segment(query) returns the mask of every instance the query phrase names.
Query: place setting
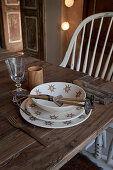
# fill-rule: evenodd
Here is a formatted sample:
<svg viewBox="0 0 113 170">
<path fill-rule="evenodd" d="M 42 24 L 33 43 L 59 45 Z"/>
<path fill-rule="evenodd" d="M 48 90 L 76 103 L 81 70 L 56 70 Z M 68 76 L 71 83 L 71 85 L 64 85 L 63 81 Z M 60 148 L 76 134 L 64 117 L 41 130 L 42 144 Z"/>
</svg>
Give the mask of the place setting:
<svg viewBox="0 0 113 170">
<path fill-rule="evenodd" d="M 65 82 L 55 82 L 43 83 L 43 68 L 42 68 L 38 66 L 33 66 L 28 68 L 28 85 L 30 90 L 31 88 L 31 90 L 30 94 L 26 89 L 21 89 L 21 82 L 24 78 L 24 71 L 25 73 L 23 58 L 21 57 L 18 57 L 14 58 L 10 58 L 5 61 L 11 78 L 15 83 L 16 81 L 16 90 L 13 91 L 13 102 L 17 104 L 19 106 L 20 110 L 20 114 L 24 120 L 25 119 L 28 122 L 34 125 L 45 128 L 65 128 L 74 126 L 79 124 L 83 122 L 90 116 L 93 106 L 91 106 L 91 102 L 88 100 L 86 100 L 86 94 L 84 90 L 80 87 L 74 84 Z M 23 101 L 22 103 L 22 99 L 26 99 Z"/>
<path fill-rule="evenodd" d="M 13 97 L 13 103 L 17 105 L 19 109 L 21 117 L 27 122 L 35 126 L 45 128 L 57 128 L 55 129 L 63 128 L 67 128 L 81 124 L 83 122 L 88 119 L 91 114 L 93 108 L 94 110 L 94 102 L 93 95 L 91 99 L 86 99 L 86 94 L 84 90 L 80 87 L 74 84 L 65 82 L 54 82 L 44 83 L 43 72 L 43 68 L 38 66 L 33 66 L 28 68 L 28 86 L 30 90 L 30 92 L 29 93 L 26 89 L 22 89 L 21 84 L 24 78 L 25 69 L 25 65 L 22 57 L 17 57 L 13 58 L 10 58 L 5 61 L 11 78 L 16 84 L 16 89 L 12 91 Z M 37 139 L 37 135 L 33 134 L 31 131 L 27 130 L 24 125 L 17 125 L 18 121 L 15 125 L 14 117 L 10 119 L 8 119 L 11 124 L 16 127 L 21 129 L 30 135 L 44 145 L 42 139 Z"/>
</svg>

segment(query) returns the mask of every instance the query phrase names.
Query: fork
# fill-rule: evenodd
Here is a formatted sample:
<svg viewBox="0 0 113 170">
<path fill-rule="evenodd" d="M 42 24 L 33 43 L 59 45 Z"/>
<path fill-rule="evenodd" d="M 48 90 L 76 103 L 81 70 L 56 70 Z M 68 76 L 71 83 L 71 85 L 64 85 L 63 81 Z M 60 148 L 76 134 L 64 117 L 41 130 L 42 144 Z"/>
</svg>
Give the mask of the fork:
<svg viewBox="0 0 113 170">
<path fill-rule="evenodd" d="M 25 132 L 32 137 L 41 144 L 46 147 L 48 145 L 44 142 L 46 141 L 42 141 L 44 140 L 40 138 L 41 137 L 36 136 L 36 134 L 32 131 L 23 125 L 22 124 L 21 122 L 18 122 L 14 116 L 10 115 L 11 116 L 7 117 L 7 119 L 10 123 L 11 125 L 17 128 L 21 129 Z"/>
</svg>

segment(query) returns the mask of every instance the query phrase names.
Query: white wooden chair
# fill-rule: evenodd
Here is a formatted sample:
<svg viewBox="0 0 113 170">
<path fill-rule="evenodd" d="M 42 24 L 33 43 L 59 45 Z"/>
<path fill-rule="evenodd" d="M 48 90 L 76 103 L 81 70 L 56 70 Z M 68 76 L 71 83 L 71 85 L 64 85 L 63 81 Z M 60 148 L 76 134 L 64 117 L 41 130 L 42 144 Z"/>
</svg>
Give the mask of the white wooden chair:
<svg viewBox="0 0 113 170">
<path fill-rule="evenodd" d="M 75 31 L 72 37 L 65 55 L 63 60 L 60 66 L 65 67 L 67 66 L 68 62 L 70 62 L 70 58 L 71 60 L 70 68 L 73 69 L 77 70 L 75 71 L 80 71 L 84 73 L 86 73 L 91 76 L 93 75 L 95 77 L 100 77 L 107 80 L 113 81 L 113 54 L 112 56 L 113 48 L 113 40 L 110 45 L 110 49 L 106 58 L 107 59 L 104 58 L 105 54 L 105 51 L 108 43 L 108 39 L 111 33 L 113 37 L 113 23 L 112 25 L 113 19 L 113 12 L 106 12 L 104 13 L 95 14 L 93 15 L 88 17 L 81 22 Z M 106 132 L 104 131 L 103 133 L 99 135 L 96 139 L 96 152 L 95 154 L 97 159 L 101 159 L 101 149 L 103 145 L 106 146 Z M 107 17 L 109 21 L 108 27 L 106 31 L 106 35 L 105 35 L 102 49 L 100 53 L 99 54 L 97 49 L 99 44 L 99 42 L 101 33 L 104 26 L 104 19 L 105 21 Z M 92 41 L 92 37 L 96 20 L 100 21 L 95 42 L 93 46 L 94 46 L 92 54 L 92 57 L 90 52 L 91 51 L 90 48 Z M 87 43 L 86 47 L 85 56 L 83 50 L 86 32 L 89 27 L 88 24 L 90 23 L 91 25 L 89 33 L 89 37 Z M 78 52 L 77 44 L 77 40 L 80 35 L 81 42 L 79 44 L 79 50 Z M 97 63 L 96 65 L 95 67 L 95 63 Z M 104 60 L 104 65 L 103 63 Z M 98 59 L 98 63 L 97 61 Z"/>
<path fill-rule="evenodd" d="M 101 32 L 104 19 L 105 18 L 111 18 L 105 38 L 102 50 L 100 55 L 99 58 L 98 64 L 95 70 L 94 77 L 98 77 L 98 76 L 104 79 L 107 72 L 106 80 L 110 80 L 113 81 L 113 75 L 112 77 L 113 71 L 113 61 L 111 65 L 108 72 L 108 66 L 111 59 L 113 48 L 113 41 L 109 52 L 109 53 L 102 71 L 101 70 L 101 75 L 99 74 L 101 69 L 102 64 L 104 57 L 105 50 L 107 45 L 107 41 L 111 30 L 113 19 L 113 12 L 106 12 L 104 13 L 95 14 L 91 16 L 90 16 L 82 21 L 75 31 L 72 37 L 69 45 L 64 58 L 60 66 L 65 67 L 66 67 L 70 58 L 71 58 L 71 64 L 70 68 L 73 69 L 77 70 L 75 71 L 80 71 L 81 65 L 82 61 L 81 63 L 82 56 L 84 39 L 85 35 L 85 31 L 87 30 L 87 26 L 90 22 L 91 24 L 91 29 L 90 27 L 89 37 L 86 49 L 86 51 L 85 55 L 83 59 L 84 60 L 83 63 L 82 72 L 85 73 L 87 72 L 90 75 L 92 75 L 93 70 L 96 58 L 97 47 L 99 42 L 99 39 Z M 97 20 L 99 20 L 100 18 L 100 27 L 99 25 L 96 41 L 94 47 L 93 54 L 91 58 L 91 61 L 89 65 L 88 61 L 89 53 L 90 49 L 91 39 L 95 22 Z M 76 48 L 78 35 L 80 35 L 82 32 L 80 48 L 78 56 L 77 56 L 76 52 Z M 75 62 L 77 59 L 76 65 L 75 67 Z M 88 71 L 87 69 L 88 67 Z M 113 34 L 112 35 L 113 37 Z"/>
</svg>

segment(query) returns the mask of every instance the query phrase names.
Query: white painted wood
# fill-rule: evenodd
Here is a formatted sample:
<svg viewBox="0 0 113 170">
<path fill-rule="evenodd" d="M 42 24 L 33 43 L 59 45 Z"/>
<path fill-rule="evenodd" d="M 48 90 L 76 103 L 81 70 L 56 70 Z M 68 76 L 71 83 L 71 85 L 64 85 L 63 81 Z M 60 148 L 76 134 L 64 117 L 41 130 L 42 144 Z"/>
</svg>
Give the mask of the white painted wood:
<svg viewBox="0 0 113 170">
<path fill-rule="evenodd" d="M 84 25 L 83 30 L 81 44 L 78 58 L 77 63 L 76 71 L 79 71 L 80 67 L 81 60 L 82 50 L 84 38 L 85 33 L 86 25 Z"/>
<path fill-rule="evenodd" d="M 82 72 L 85 73 L 86 73 L 87 64 L 88 60 L 89 49 L 90 45 L 92 32 L 94 23 L 94 19 L 93 18 L 91 25 L 90 33 L 89 36 L 87 48 L 84 61 L 83 68 Z"/>
<path fill-rule="evenodd" d="M 80 69 L 81 60 L 83 44 L 84 42 L 84 37 L 86 29 L 87 24 L 90 22 L 91 22 L 91 26 L 89 36 L 86 52 L 86 54 L 83 63 L 83 68 L 82 70 L 85 74 L 87 69 L 87 64 L 89 55 L 89 51 L 91 39 L 91 37 L 93 30 L 93 25 L 96 23 L 94 22 L 96 19 L 100 19 L 100 24 L 99 29 L 97 35 L 96 43 L 95 44 L 93 53 L 91 62 L 89 67 L 88 74 L 91 75 L 92 75 L 93 68 L 94 66 L 96 53 L 98 45 L 99 39 L 103 25 L 103 22 L 104 18 L 108 17 L 112 19 L 111 20 L 108 29 L 105 39 L 105 40 L 102 51 L 100 57 L 95 74 L 95 77 L 98 77 L 99 75 L 100 70 L 104 54 L 108 38 L 110 30 L 112 25 L 113 19 L 113 12 L 107 12 L 103 13 L 95 14 L 93 15 L 88 17 L 81 22 L 75 31 L 72 37 L 69 45 L 64 58 L 60 66 L 65 67 L 66 67 L 67 64 L 72 53 L 71 69 L 76 69 L 74 70 L 79 71 Z M 100 75 L 101 78 L 105 78 L 105 76 L 108 66 L 110 59 L 112 56 L 113 47 L 112 47 L 105 64 L 104 70 L 102 71 L 102 75 Z M 81 43 L 79 53 L 77 57 L 76 50 L 76 43 L 78 35 L 80 34 L 83 29 L 81 40 Z M 109 79 L 110 81 L 112 74 L 112 68 L 111 68 L 109 73 L 107 77 L 107 81 Z M 75 62 L 76 59 L 77 60 L 76 64 L 78 65 L 74 66 Z"/>
<path fill-rule="evenodd" d="M 71 68 L 73 71 L 74 67 L 75 58 L 76 46 L 76 41 L 75 41 L 73 49 L 72 59 L 71 64 Z"/>
<path fill-rule="evenodd" d="M 83 149 L 88 150 L 88 148 L 89 148 L 95 143 L 95 139 L 93 140 Z"/>
<path fill-rule="evenodd" d="M 103 21 L 103 17 L 102 16 L 99 28 L 97 37 L 94 50 L 92 58 L 92 62 L 91 62 L 88 74 L 91 75 L 92 73 L 94 63 L 95 57 L 96 52 L 99 38 L 102 26 Z"/>
<path fill-rule="evenodd" d="M 106 46 L 109 34 L 112 23 L 113 19 L 113 17 L 112 17 L 110 22 L 106 36 L 104 44 L 100 58 L 96 69 L 95 76 L 96 77 L 98 77 L 101 66 L 104 54 L 104 53 Z"/>
<path fill-rule="evenodd" d="M 103 71 L 101 75 L 101 78 L 104 79 L 108 66 L 110 60 L 113 50 L 113 44 L 112 44 L 108 57 L 104 67 Z M 108 74 L 109 74 L 109 73 L 108 72 Z M 111 76 L 110 75 L 110 77 L 111 77 Z"/>
<path fill-rule="evenodd" d="M 90 160 L 94 163 L 99 167 L 103 169 L 101 170 L 113 170 L 113 166 L 112 166 L 109 164 L 107 164 L 107 158 L 105 154 L 103 157 L 103 159 L 97 159 L 95 158 L 93 153 L 88 152 L 84 150 L 83 150 L 80 152 L 88 158 L 90 159 L 88 160 Z"/>
<path fill-rule="evenodd" d="M 106 131 L 103 131 L 102 135 L 103 147 L 104 148 L 108 147 L 107 146 L 106 139 Z"/>
<path fill-rule="evenodd" d="M 111 159 L 112 161 L 113 155 L 113 138 L 109 147 L 108 154 L 107 161 L 108 165 Z"/>
<path fill-rule="evenodd" d="M 112 82 L 113 80 L 113 62 L 110 69 L 110 70 L 107 76 L 107 79 L 105 80 L 110 80 L 111 76 L 112 78 Z"/>
<path fill-rule="evenodd" d="M 97 138 L 96 137 L 95 146 L 95 155 L 96 159 L 101 159 L 102 157 L 102 148 L 103 144 L 102 139 L 102 134 L 99 134 Z"/>
</svg>

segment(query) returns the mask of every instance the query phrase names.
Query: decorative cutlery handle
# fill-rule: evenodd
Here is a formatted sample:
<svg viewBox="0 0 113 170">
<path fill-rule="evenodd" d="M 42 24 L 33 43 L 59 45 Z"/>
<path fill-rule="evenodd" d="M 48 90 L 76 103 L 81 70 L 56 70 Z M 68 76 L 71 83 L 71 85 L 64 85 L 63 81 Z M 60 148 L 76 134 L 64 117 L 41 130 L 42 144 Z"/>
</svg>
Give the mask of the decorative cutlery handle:
<svg viewBox="0 0 113 170">
<path fill-rule="evenodd" d="M 20 127 L 22 130 L 32 137 L 36 140 L 41 144 L 46 147 L 47 145 L 48 144 L 44 142 L 46 141 L 42 141 L 44 140 L 40 138 L 41 137 L 36 136 L 36 134 L 32 131 L 26 127 L 24 126 L 25 127 Z"/>
</svg>

